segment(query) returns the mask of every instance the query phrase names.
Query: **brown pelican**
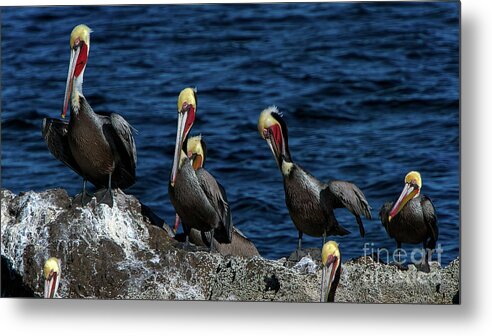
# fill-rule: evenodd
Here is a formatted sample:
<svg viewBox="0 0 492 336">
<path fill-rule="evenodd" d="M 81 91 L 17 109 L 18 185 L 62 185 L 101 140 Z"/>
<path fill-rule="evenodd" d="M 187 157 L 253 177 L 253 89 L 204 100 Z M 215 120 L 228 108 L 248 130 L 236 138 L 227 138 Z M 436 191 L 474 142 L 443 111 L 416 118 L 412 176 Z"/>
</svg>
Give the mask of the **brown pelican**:
<svg viewBox="0 0 492 336">
<path fill-rule="evenodd" d="M 232 233 L 232 221 L 229 207 L 224 190 L 213 177 L 203 168 L 194 170 L 190 160 L 182 149 L 183 145 L 194 122 L 196 110 L 196 92 L 189 87 L 181 91 L 178 100 L 178 122 L 173 166 L 168 189 L 171 202 L 182 221 L 184 230 L 187 237 L 192 228 L 202 232 L 210 232 L 210 237 L 215 237 L 219 243 L 231 243 Z M 212 238 L 210 249 L 214 250 Z"/>
<path fill-rule="evenodd" d="M 58 288 L 61 275 L 61 264 L 60 260 L 54 257 L 50 257 L 45 263 L 43 272 L 45 280 L 44 291 L 44 298 L 53 298 L 56 294 Z"/>
<path fill-rule="evenodd" d="M 112 207 L 113 203 L 113 197 L 111 188 L 127 188 L 134 184 L 137 159 L 136 148 L 130 124 L 123 117 L 115 113 L 103 114 L 95 113 L 82 93 L 83 76 L 87 62 L 90 46 L 90 29 L 85 25 L 78 25 L 73 29 L 70 39 L 71 56 L 66 85 L 64 103 L 61 116 L 65 118 L 69 104 L 70 106 L 70 122 L 48 118 L 43 120 L 43 136 L 51 153 L 83 178 L 83 190 L 80 196 L 80 200 L 83 206 L 90 201 L 91 197 L 86 190 L 86 180 L 90 181 L 98 188 L 105 188 L 95 193 L 99 203 L 105 203 Z"/>
<path fill-rule="evenodd" d="M 402 243 L 408 243 L 413 244 L 422 243 L 426 254 L 421 265 L 417 267 L 424 272 L 430 272 L 429 261 L 432 255 L 432 250 L 435 248 L 438 237 L 438 227 L 435 209 L 430 199 L 426 196 L 420 194 L 422 185 L 422 181 L 420 173 L 416 171 L 411 171 L 405 177 L 405 185 L 397 201 L 393 203 L 389 202 L 385 203 L 381 208 L 379 214 L 381 221 L 389 236 L 395 239 L 397 243 L 398 253 L 398 264 L 400 264 L 400 251 Z"/>
<path fill-rule="evenodd" d="M 325 183 L 319 181 L 292 161 L 288 145 L 288 139 L 287 126 L 280 113 L 276 107 L 270 107 L 262 111 L 258 123 L 258 129 L 261 137 L 266 140 L 276 160 L 283 177 L 286 204 L 290 215 L 298 231 L 298 251 L 300 251 L 303 233 L 316 237 L 322 236 L 324 244 L 327 235 L 345 235 L 351 233 L 340 225 L 335 217 L 333 209 L 345 207 L 354 215 L 359 226 L 360 234 L 363 238 L 365 233 L 362 221 L 360 217 L 362 215 L 369 219 L 371 218 L 371 208 L 361 190 L 355 185 L 348 182 L 335 180 Z"/>
<path fill-rule="evenodd" d="M 214 240 L 214 245 L 220 254 L 225 255 L 231 255 L 247 257 L 259 256 L 259 253 L 255 246 L 240 230 L 233 226 L 232 227 L 232 237 L 230 243 L 219 243 Z M 188 157 L 191 161 L 192 166 L 195 172 L 199 169 L 203 169 L 206 157 L 206 144 L 202 136 L 195 136 L 189 138 L 186 143 L 186 152 Z M 190 242 L 198 246 L 210 246 L 210 234 L 207 232 L 201 232 L 194 229 L 191 229 L 189 233 L 189 238 Z M 179 215 L 176 214 L 176 220 L 173 230 L 176 234 L 180 222 Z M 224 198 L 227 202 L 227 197 L 224 190 L 219 183 L 216 184 L 221 188 L 221 193 L 223 193 Z M 178 235 L 177 239 L 182 239 Z"/>
<path fill-rule="evenodd" d="M 322 270 L 321 291 L 321 295 L 320 302 L 334 302 L 335 292 L 339 282 L 341 270 L 341 255 L 339 250 L 338 245 L 335 241 L 329 241 L 323 245 L 321 256 L 322 258 Z"/>
<path fill-rule="evenodd" d="M 190 160 L 193 168 L 196 172 L 199 168 L 203 168 L 205 162 L 206 152 L 206 142 L 202 139 L 201 135 L 197 136 L 191 137 L 186 141 L 186 152 L 187 156 Z M 176 214 L 175 224 L 173 228 L 174 233 L 176 233 L 179 227 L 180 220 L 179 215 Z"/>
</svg>

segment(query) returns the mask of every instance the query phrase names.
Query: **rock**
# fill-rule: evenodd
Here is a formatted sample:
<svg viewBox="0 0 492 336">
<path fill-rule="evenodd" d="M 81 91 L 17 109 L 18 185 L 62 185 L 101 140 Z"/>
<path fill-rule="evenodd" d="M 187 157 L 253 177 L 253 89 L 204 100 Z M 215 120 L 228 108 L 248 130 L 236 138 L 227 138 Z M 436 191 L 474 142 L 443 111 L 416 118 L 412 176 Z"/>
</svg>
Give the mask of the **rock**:
<svg viewBox="0 0 492 336">
<path fill-rule="evenodd" d="M 185 300 L 220 300 L 309 302 L 318 300 L 321 274 L 318 261 L 307 255 L 294 267 L 295 263 L 284 258 L 278 261 L 269 260 L 259 257 L 223 256 L 198 247 L 191 251 L 180 249 L 182 244 L 173 239 L 166 224 L 150 218 L 149 209 L 141 205 L 137 199 L 120 191 L 115 191 L 115 206 L 111 208 L 104 204 L 98 205 L 91 203 L 84 208 L 74 206 L 71 199 L 64 190 L 54 189 L 39 193 L 30 191 L 16 195 L 7 190 L 1 190 L 1 208 L 2 296 L 43 296 L 42 266 L 47 258 L 55 256 L 61 259 L 63 269 L 58 296 L 66 298 L 111 298 Z M 451 303 L 459 288 L 459 259 L 444 268 L 432 264 L 430 274 L 422 273 L 411 267 L 405 272 L 394 267 L 375 262 L 370 257 L 344 262 L 335 301 L 342 302 L 400 302 Z"/>
<path fill-rule="evenodd" d="M 396 303 L 423 303 L 450 304 L 459 289 L 459 258 L 455 259 L 447 267 L 441 268 L 436 261 L 430 263 L 431 273 L 425 273 L 418 271 L 414 265 L 409 265 L 408 271 L 402 271 L 396 266 L 376 262 L 370 257 L 366 257 L 344 263 L 343 266 L 339 285 L 336 292 L 335 301 L 339 302 Z"/>
<path fill-rule="evenodd" d="M 297 250 L 297 249 L 291 253 L 287 260 L 290 262 L 295 262 L 295 263 L 299 261 L 304 257 L 308 257 L 314 260 L 321 260 L 321 249 L 319 248 L 304 248 L 306 249 Z"/>
<path fill-rule="evenodd" d="M 297 270 L 302 273 L 316 273 L 318 266 L 317 266 L 315 261 L 308 256 L 304 256 L 301 260 L 292 267 L 293 269 Z"/>
</svg>

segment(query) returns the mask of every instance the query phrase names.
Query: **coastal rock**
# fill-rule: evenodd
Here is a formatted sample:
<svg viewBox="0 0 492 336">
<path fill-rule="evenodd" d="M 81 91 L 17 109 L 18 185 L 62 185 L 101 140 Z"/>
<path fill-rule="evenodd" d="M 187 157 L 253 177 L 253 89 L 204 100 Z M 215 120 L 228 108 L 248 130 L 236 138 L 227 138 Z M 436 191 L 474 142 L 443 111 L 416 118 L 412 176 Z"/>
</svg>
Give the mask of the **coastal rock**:
<svg viewBox="0 0 492 336">
<path fill-rule="evenodd" d="M 192 251 L 181 249 L 182 244 L 174 239 L 167 224 L 152 219 L 148 209 L 134 197 L 117 190 L 115 194 L 115 206 L 111 208 L 104 204 L 97 205 L 93 202 L 83 208 L 74 205 L 65 190 L 55 189 L 42 192 L 27 192 L 16 195 L 7 190 L 1 190 L 1 208 L 2 296 L 43 296 L 42 266 L 51 255 L 61 259 L 62 273 L 58 296 L 65 298 L 124 298 L 135 299 L 277 301 L 305 302 L 318 301 L 321 276 L 318 258 L 312 253 L 304 257 L 301 263 L 294 263 L 285 258 L 275 261 L 259 257 L 222 256 L 218 253 L 209 253 L 206 248 L 196 247 Z M 336 302 L 392 302 L 451 303 L 459 291 L 459 259 L 444 268 L 433 263 L 430 274 L 419 273 L 412 265 L 407 272 L 375 261 L 369 257 L 343 263 L 341 278 L 335 298 Z"/>
<path fill-rule="evenodd" d="M 459 290 L 459 260 L 458 258 L 442 269 L 437 262 L 430 262 L 430 273 L 419 272 L 414 265 L 409 265 L 409 270 L 403 271 L 396 266 L 376 262 L 370 257 L 364 257 L 344 263 L 338 288 L 336 294 L 335 300 L 339 302 L 396 303 L 425 303 L 446 304 L 453 303 L 453 298 Z"/>
</svg>

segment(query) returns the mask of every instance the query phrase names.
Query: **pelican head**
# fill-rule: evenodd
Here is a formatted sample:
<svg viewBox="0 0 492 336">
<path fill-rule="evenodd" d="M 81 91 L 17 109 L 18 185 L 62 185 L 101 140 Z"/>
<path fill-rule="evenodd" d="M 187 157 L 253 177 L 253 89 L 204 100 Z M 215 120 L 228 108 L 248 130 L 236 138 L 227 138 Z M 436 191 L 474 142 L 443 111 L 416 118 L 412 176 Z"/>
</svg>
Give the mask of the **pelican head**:
<svg viewBox="0 0 492 336">
<path fill-rule="evenodd" d="M 206 157 L 206 145 L 201 135 L 190 137 L 187 141 L 187 150 L 186 150 L 188 158 L 192 161 L 192 165 L 195 171 L 196 170 L 204 166 Z"/>
<path fill-rule="evenodd" d="M 260 115 L 258 122 L 258 130 L 261 137 L 266 140 L 280 168 L 283 161 L 284 160 L 291 162 L 290 153 L 288 147 L 288 135 L 287 126 L 280 113 L 277 107 L 272 106 L 263 110 Z"/>
<path fill-rule="evenodd" d="M 68 108 L 69 102 L 72 92 L 74 81 L 76 82 L 76 88 L 80 89 L 83 81 L 83 75 L 87 62 L 90 45 L 90 35 L 91 31 L 89 27 L 83 24 L 82 24 L 75 27 L 72 31 L 70 38 L 70 46 L 71 54 L 65 92 L 64 103 L 61 116 L 65 118 Z"/>
<path fill-rule="evenodd" d="M 44 291 L 44 298 L 54 298 L 58 288 L 61 275 L 61 264 L 60 260 L 54 257 L 50 257 L 45 263 L 43 271 L 44 276 L 45 280 Z"/>
<path fill-rule="evenodd" d="M 398 199 L 395 203 L 391 211 L 390 212 L 388 220 L 391 221 L 403 208 L 407 202 L 416 197 L 419 196 L 422 185 L 422 181 L 420 173 L 416 171 L 410 171 L 405 177 L 405 185 Z"/>
<path fill-rule="evenodd" d="M 328 241 L 323 245 L 321 257 L 322 257 L 322 269 L 321 292 L 321 302 L 328 302 L 329 295 L 333 284 L 336 273 L 340 265 L 341 257 L 338 245 L 335 241 Z"/>
<path fill-rule="evenodd" d="M 171 175 L 171 186 L 174 186 L 176 178 L 179 162 L 181 155 L 184 140 L 185 140 L 194 122 L 197 104 L 196 90 L 191 88 L 184 88 L 181 92 L 178 98 L 178 121 L 176 139 L 175 149 L 172 172 Z"/>
</svg>

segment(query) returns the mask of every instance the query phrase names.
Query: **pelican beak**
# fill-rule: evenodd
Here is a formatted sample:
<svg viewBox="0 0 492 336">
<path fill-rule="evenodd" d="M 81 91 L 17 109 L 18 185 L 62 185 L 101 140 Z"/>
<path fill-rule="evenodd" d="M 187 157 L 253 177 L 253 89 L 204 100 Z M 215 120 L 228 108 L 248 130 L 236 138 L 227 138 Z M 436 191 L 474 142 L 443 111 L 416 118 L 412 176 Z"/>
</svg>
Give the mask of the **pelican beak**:
<svg viewBox="0 0 492 336">
<path fill-rule="evenodd" d="M 190 155 L 188 156 L 192 162 L 193 169 L 196 171 L 197 170 L 202 167 L 203 167 L 203 158 L 201 155 L 194 153 L 190 156 Z"/>
<path fill-rule="evenodd" d="M 337 270 L 339 266 L 339 259 L 337 256 L 330 254 L 327 258 L 325 263 L 323 264 L 321 286 L 321 302 L 328 302 L 328 298 L 334 278 Z"/>
<path fill-rule="evenodd" d="M 264 132 L 264 136 L 277 162 L 277 164 L 280 168 L 282 157 L 282 152 L 281 145 L 277 140 L 270 129 L 265 129 Z"/>
<path fill-rule="evenodd" d="M 409 183 L 406 183 L 403 190 L 400 195 L 398 199 L 395 203 L 393 207 L 390 212 L 388 219 L 390 221 L 398 214 L 408 201 L 415 197 L 419 192 L 419 188 Z"/>
<path fill-rule="evenodd" d="M 180 222 L 180 218 L 178 214 L 176 214 L 175 223 L 173 228 L 173 232 L 175 235 L 179 227 Z"/>
<path fill-rule="evenodd" d="M 57 272 L 52 272 L 49 277 L 45 279 L 44 292 L 44 298 L 54 298 L 54 296 L 57 291 L 59 283 L 59 276 Z"/>
<path fill-rule="evenodd" d="M 178 120 L 176 138 L 174 158 L 170 181 L 171 186 L 174 187 L 176 180 L 178 169 L 183 155 L 186 159 L 186 155 L 183 151 L 183 143 L 187 136 L 195 120 L 196 106 L 196 89 L 186 88 L 179 93 L 177 108 L 178 108 Z"/>
<path fill-rule="evenodd" d="M 178 121 L 176 139 L 175 149 L 171 177 L 171 185 L 174 187 L 175 182 L 182 149 L 183 143 L 185 136 L 185 125 L 188 115 L 188 111 L 181 111 L 178 114 Z"/>
<path fill-rule="evenodd" d="M 61 264 L 60 260 L 54 257 L 50 257 L 46 262 L 43 269 L 43 274 L 45 279 L 44 290 L 44 298 L 54 298 L 58 288 L 61 274 Z"/>
<path fill-rule="evenodd" d="M 72 93 L 73 83 L 74 79 L 82 74 L 85 68 L 87 62 L 89 49 L 87 44 L 82 41 L 77 41 L 77 43 L 71 50 L 71 54 L 68 73 L 67 76 L 66 87 L 65 91 L 63 109 L 60 117 L 65 118 L 68 109 L 70 98 Z"/>
<path fill-rule="evenodd" d="M 65 118 L 68 109 L 69 101 L 71 96 L 73 84 L 73 82 L 76 66 L 77 61 L 80 51 L 79 47 L 71 50 L 71 54 L 68 73 L 67 77 L 65 94 L 64 97 L 64 102 L 62 112 L 60 117 Z"/>
</svg>

